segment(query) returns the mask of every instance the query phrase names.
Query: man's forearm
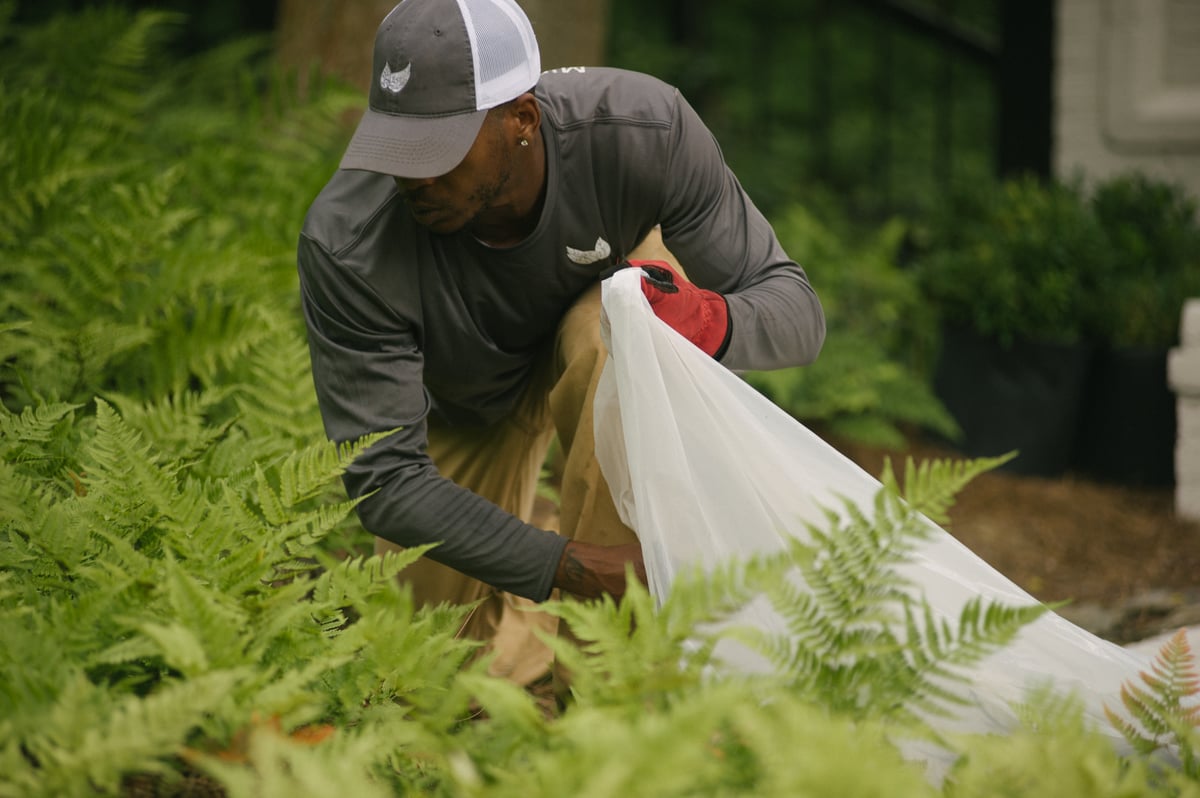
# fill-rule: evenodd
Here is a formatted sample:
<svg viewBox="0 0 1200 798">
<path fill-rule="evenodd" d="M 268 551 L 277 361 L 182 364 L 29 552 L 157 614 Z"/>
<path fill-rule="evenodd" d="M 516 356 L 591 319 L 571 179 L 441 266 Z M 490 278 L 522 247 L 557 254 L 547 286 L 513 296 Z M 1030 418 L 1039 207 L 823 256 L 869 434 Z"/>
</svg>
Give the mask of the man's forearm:
<svg viewBox="0 0 1200 798">
<path fill-rule="evenodd" d="M 570 540 L 564 550 L 556 571 L 554 586 L 565 592 L 580 598 L 596 598 L 606 593 L 618 599 L 626 592 L 626 565 L 632 563 L 635 575 L 644 585 L 647 581 L 640 544 L 635 543 L 612 546 L 603 546 Z"/>
</svg>

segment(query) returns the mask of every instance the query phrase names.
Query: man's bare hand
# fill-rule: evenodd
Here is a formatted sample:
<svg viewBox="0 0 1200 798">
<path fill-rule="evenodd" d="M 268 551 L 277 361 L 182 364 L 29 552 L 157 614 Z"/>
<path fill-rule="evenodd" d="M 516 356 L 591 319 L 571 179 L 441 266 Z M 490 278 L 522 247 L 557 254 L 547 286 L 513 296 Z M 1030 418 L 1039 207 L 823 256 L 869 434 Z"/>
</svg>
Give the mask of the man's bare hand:
<svg viewBox="0 0 1200 798">
<path fill-rule="evenodd" d="M 644 585 L 647 581 L 640 543 L 635 543 L 612 546 L 605 546 L 569 541 L 561 558 L 556 572 L 554 586 L 565 592 L 580 598 L 596 598 L 606 593 L 619 600 L 624 595 L 626 588 L 626 564 L 632 562 L 636 576 Z"/>
</svg>

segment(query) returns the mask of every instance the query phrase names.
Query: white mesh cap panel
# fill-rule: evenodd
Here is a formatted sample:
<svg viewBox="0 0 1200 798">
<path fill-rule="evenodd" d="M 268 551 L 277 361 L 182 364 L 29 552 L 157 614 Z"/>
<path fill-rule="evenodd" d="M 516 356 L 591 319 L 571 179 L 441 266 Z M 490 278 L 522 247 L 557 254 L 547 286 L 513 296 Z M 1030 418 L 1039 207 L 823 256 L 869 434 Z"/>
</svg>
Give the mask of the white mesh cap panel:
<svg viewBox="0 0 1200 798">
<path fill-rule="evenodd" d="M 494 107 L 510 100 L 533 87 L 537 82 L 541 72 L 539 51 L 535 35 L 524 12 L 511 0 L 458 0 L 471 42 L 476 78 L 476 105 L 480 110 Z"/>
</svg>

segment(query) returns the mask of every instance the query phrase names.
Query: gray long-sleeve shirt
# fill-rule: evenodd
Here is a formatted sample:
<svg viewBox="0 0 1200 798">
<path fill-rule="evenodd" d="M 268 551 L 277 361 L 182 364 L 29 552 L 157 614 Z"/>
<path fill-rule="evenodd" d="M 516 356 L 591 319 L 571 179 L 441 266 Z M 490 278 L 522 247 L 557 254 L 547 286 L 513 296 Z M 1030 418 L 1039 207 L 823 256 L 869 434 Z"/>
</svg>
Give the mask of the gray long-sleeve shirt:
<svg viewBox="0 0 1200 798">
<path fill-rule="evenodd" d="M 824 337 L 824 314 L 802 268 L 784 253 L 770 226 L 729 171 L 711 134 L 676 90 L 649 76 L 614 69 L 576 68 L 545 73 L 534 91 L 544 112 L 541 130 L 546 145 L 547 185 L 541 219 L 528 239 L 506 250 L 487 247 L 465 232 L 439 236 L 416 224 L 389 175 L 339 170 L 312 204 L 299 238 L 298 265 L 317 395 L 328 437 L 339 442 L 394 428 L 401 429 L 370 448 L 344 475 L 350 496 L 376 492 L 359 505 L 360 518 L 369 532 L 404 546 L 439 542 L 429 556 L 493 586 L 540 601 L 548 597 L 565 539 L 528 524 L 439 475 L 426 452 L 426 419 L 432 412 L 450 424 L 488 424 L 504 416 L 516 402 L 536 354 L 552 339 L 561 317 L 586 288 L 608 273 L 659 223 L 666 243 L 695 283 L 726 296 L 733 333 L 721 362 L 733 369 L 769 369 L 808 363 L 816 357 Z"/>
</svg>

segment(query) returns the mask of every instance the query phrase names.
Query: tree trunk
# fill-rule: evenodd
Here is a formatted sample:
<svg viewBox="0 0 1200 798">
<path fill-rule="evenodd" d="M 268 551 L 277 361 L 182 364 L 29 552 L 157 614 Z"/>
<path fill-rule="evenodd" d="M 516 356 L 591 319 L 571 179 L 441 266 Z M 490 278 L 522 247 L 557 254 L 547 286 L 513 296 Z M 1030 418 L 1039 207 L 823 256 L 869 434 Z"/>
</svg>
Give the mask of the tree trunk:
<svg viewBox="0 0 1200 798">
<path fill-rule="evenodd" d="M 298 69 L 302 79 L 314 66 L 325 74 L 336 76 L 366 92 L 369 85 L 374 36 L 380 22 L 395 5 L 395 0 L 279 0 L 277 23 L 277 57 L 283 67 Z M 605 60 L 610 6 L 609 0 L 579 0 L 569 3 L 558 0 L 520 0 L 534 27 L 541 51 L 543 70 L 565 66 L 602 64 Z"/>
<path fill-rule="evenodd" d="M 518 0 L 531 20 L 537 36 L 544 70 L 569 66 L 595 66 L 606 62 L 608 26 L 610 15 L 610 0 L 576 0 L 570 3 L 559 0 Z"/>
<path fill-rule="evenodd" d="M 299 70 L 302 81 L 310 69 L 317 68 L 324 74 L 338 77 L 366 92 L 371 80 L 371 65 L 374 37 L 380 22 L 395 5 L 395 0 L 279 0 L 277 20 L 277 57 L 282 66 Z"/>
</svg>

